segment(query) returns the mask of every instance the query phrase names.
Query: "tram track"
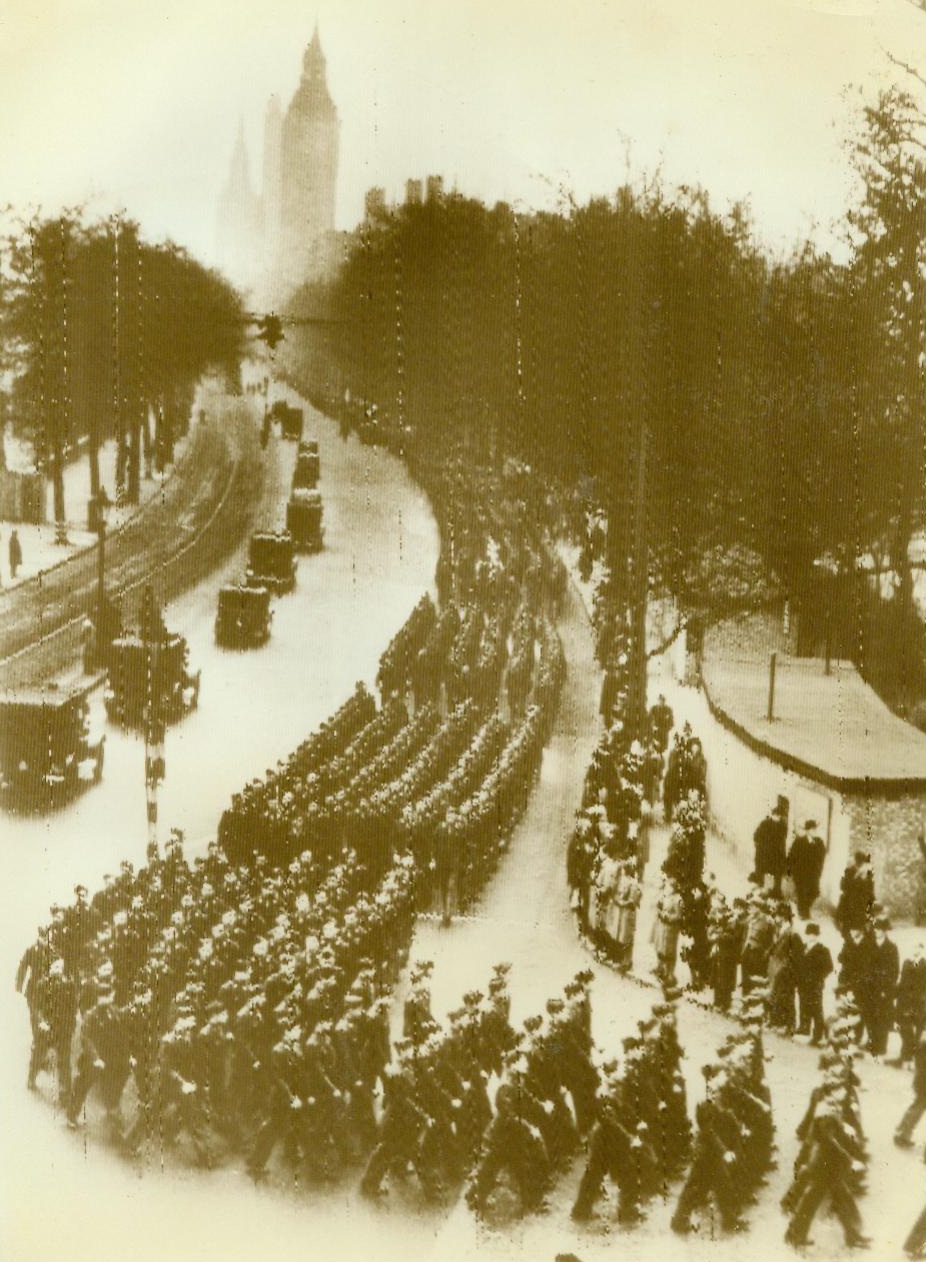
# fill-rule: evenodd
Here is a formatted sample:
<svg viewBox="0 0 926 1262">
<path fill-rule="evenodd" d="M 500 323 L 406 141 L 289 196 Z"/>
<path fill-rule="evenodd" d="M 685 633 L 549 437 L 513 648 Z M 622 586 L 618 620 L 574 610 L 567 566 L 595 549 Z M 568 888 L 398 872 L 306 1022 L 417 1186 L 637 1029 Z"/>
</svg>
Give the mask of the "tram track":
<svg viewBox="0 0 926 1262">
<path fill-rule="evenodd" d="M 214 397 L 209 420 L 196 426 L 186 457 L 161 492 L 106 539 L 106 593 L 122 600 L 123 619 L 131 625 L 132 598 L 149 584 L 162 604 L 174 600 L 222 563 L 240 543 L 263 508 L 267 461 L 260 447 L 255 411 L 247 399 Z M 81 656 L 81 624 L 97 603 L 97 550 L 94 545 L 7 595 L 0 610 L 0 688 L 43 685 L 75 666 Z"/>
</svg>

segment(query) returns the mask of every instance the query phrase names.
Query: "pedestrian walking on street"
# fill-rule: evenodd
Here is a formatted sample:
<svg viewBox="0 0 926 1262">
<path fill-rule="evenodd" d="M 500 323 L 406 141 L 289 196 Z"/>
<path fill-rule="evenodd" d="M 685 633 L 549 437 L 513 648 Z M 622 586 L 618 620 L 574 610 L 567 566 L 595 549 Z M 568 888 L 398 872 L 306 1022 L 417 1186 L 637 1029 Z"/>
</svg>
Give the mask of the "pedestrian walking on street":
<svg viewBox="0 0 926 1262">
<path fill-rule="evenodd" d="M 22 565 L 22 549 L 17 530 L 14 528 L 11 533 L 8 546 L 9 554 L 9 563 L 11 576 L 11 580 L 15 581 L 19 567 Z"/>
<path fill-rule="evenodd" d="M 819 1208 L 828 1200 L 832 1211 L 842 1225 L 846 1244 L 850 1248 L 866 1248 L 870 1242 L 863 1233 L 861 1217 L 856 1201 L 862 1189 L 865 1167 L 863 1142 L 846 1120 L 846 1106 L 837 1091 L 826 1093 L 817 1106 L 798 1159 L 793 1189 L 794 1210 L 785 1237 L 786 1242 L 797 1248 L 807 1246 L 809 1228 Z"/>
</svg>

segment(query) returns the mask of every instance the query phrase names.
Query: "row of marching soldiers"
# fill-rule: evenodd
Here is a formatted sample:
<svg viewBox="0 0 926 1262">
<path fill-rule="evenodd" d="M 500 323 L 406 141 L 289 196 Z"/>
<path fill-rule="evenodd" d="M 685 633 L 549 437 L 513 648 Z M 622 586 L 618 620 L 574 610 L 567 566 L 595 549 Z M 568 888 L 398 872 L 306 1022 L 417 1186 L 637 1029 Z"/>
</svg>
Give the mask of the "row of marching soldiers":
<svg viewBox="0 0 926 1262">
<path fill-rule="evenodd" d="M 540 1211 L 548 1193 L 584 1145 L 588 1156 L 572 1215 L 578 1220 L 590 1217 L 608 1176 L 619 1186 L 621 1220 L 630 1224 L 643 1216 L 644 1203 L 684 1170 L 689 1156 L 690 1134 L 673 995 L 656 1004 L 637 1035 L 625 1040 L 622 1073 L 614 1060 L 602 1059 L 594 1046 L 591 1027 L 590 971 L 582 971 L 546 1004 L 546 1014 L 528 1017 L 519 1031 L 511 1026 L 506 964 L 497 966 L 486 995 L 469 991 L 444 1032 L 431 1015 L 427 965 L 419 965 L 413 972 L 396 1059 L 386 1068 L 382 1116 L 376 1144 L 360 1184 L 365 1196 L 380 1195 L 385 1179 L 402 1178 L 413 1168 L 426 1199 L 436 1200 L 467 1176 L 466 1201 L 477 1215 L 493 1217 L 495 1200 L 503 1187 L 517 1198 L 522 1214 Z M 498 1082 L 493 1104 L 489 1087 Z"/>
<path fill-rule="evenodd" d="M 671 1221 L 672 1231 L 686 1235 L 692 1228 L 692 1215 L 697 1213 L 708 1217 L 725 1231 L 741 1231 L 746 1225 L 744 1214 L 749 1205 L 756 1203 L 759 1191 L 774 1164 L 775 1136 L 770 1093 L 764 1077 L 765 1058 L 762 1035 L 768 994 L 756 988 L 745 1000 L 741 1016 L 741 1028 L 730 1034 L 718 1050 L 716 1060 L 704 1066 L 705 1099 L 696 1106 L 696 1128 L 691 1164 Z"/>
<path fill-rule="evenodd" d="M 716 1211 L 724 1230 L 738 1230 L 774 1162 L 774 1127 L 762 1039 L 765 1000 L 758 994 L 747 1003 L 742 1026 L 719 1047 L 716 1062 L 705 1067 L 706 1099 L 697 1106 L 695 1134 L 689 1121 L 676 1016 L 677 989 L 669 986 L 647 1019 L 638 1023 L 638 1033 L 623 1040 L 623 1058 L 601 1056 L 592 1044 L 587 972 L 567 986 L 564 998 L 547 1003 L 547 1019 L 529 1018 L 517 1044 L 505 1059 L 505 1076 L 496 1094 L 496 1110 L 468 1189 L 467 1200 L 476 1213 L 485 1213 L 498 1178 L 504 1170 L 519 1193 L 524 1212 L 541 1209 L 546 1194 L 581 1146 L 586 1158 L 571 1215 L 576 1222 L 590 1219 L 609 1179 L 616 1191 L 618 1221 L 630 1227 L 644 1218 L 648 1200 L 665 1196 L 669 1185 L 685 1177 L 671 1224 L 677 1234 L 691 1230 L 693 1214 Z"/>
<path fill-rule="evenodd" d="M 819 1210 L 827 1205 L 842 1227 L 846 1245 L 851 1248 L 867 1248 L 872 1241 L 864 1234 L 857 1201 L 865 1190 L 868 1155 L 860 1114 L 858 1092 L 860 1081 L 853 1067 L 863 1022 L 851 994 L 843 987 L 837 993 L 837 1012 L 828 1025 L 827 1046 L 820 1056 L 821 1080 L 812 1092 L 807 1110 L 796 1131 L 801 1144 L 795 1163 L 792 1181 L 782 1200 L 782 1208 L 790 1217 L 784 1240 L 798 1250 L 809 1244 L 810 1227 Z M 911 1253 L 910 1240 L 905 1247 Z"/>
</svg>

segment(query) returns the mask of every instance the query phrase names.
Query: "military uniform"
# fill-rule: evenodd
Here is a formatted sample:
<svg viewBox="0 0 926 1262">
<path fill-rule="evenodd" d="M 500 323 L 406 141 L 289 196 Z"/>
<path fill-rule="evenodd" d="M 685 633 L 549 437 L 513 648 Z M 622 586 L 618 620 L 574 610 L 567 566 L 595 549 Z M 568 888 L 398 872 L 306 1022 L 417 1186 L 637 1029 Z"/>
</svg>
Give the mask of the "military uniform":
<svg viewBox="0 0 926 1262">
<path fill-rule="evenodd" d="M 709 1078 L 709 1095 L 696 1108 L 697 1133 L 692 1164 L 671 1221 L 672 1230 L 683 1235 L 691 1229 L 691 1213 L 707 1206 L 711 1198 L 715 1201 L 723 1229 L 736 1230 L 740 1224 L 739 1216 L 742 1205 L 742 1194 L 737 1185 L 741 1167 L 742 1133 L 735 1115 L 719 1102 L 725 1080 L 722 1073 L 713 1066 L 706 1066 L 714 1071 Z"/>
<path fill-rule="evenodd" d="M 489 1197 L 502 1171 L 509 1171 L 520 1195 L 522 1212 L 526 1214 L 540 1210 L 550 1177 L 551 1168 L 546 1148 L 539 1128 L 527 1120 L 522 1110 L 522 1095 L 515 1083 L 502 1083 L 496 1094 L 496 1114 L 487 1134 L 482 1155 L 466 1195 L 467 1203 L 479 1215 L 484 1214 Z"/>
<path fill-rule="evenodd" d="M 77 987 L 75 981 L 64 974 L 64 962 L 60 958 L 52 963 L 45 979 L 34 985 L 31 995 L 35 1018 L 33 1025 L 33 1038 L 28 1075 L 28 1088 L 35 1089 L 37 1073 L 44 1067 L 48 1052 L 53 1051 L 55 1055 L 59 1104 L 67 1106 L 71 1090 L 71 1046 L 76 1024 L 78 1005 Z"/>
</svg>

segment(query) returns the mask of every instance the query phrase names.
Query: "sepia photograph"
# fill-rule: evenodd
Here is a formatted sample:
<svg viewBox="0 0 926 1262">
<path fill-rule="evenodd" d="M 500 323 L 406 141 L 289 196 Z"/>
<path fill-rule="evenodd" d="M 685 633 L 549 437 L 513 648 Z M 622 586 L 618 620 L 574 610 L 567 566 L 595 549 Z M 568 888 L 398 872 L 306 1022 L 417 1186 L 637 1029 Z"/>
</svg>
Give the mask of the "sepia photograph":
<svg viewBox="0 0 926 1262">
<path fill-rule="evenodd" d="M 232 1262 L 422 1258 L 440 1262 L 823 1262 L 926 1257 L 926 0 L 315 0 L 0 1 L 0 822 L 0 1256 L 7 1262 Z"/>
</svg>

